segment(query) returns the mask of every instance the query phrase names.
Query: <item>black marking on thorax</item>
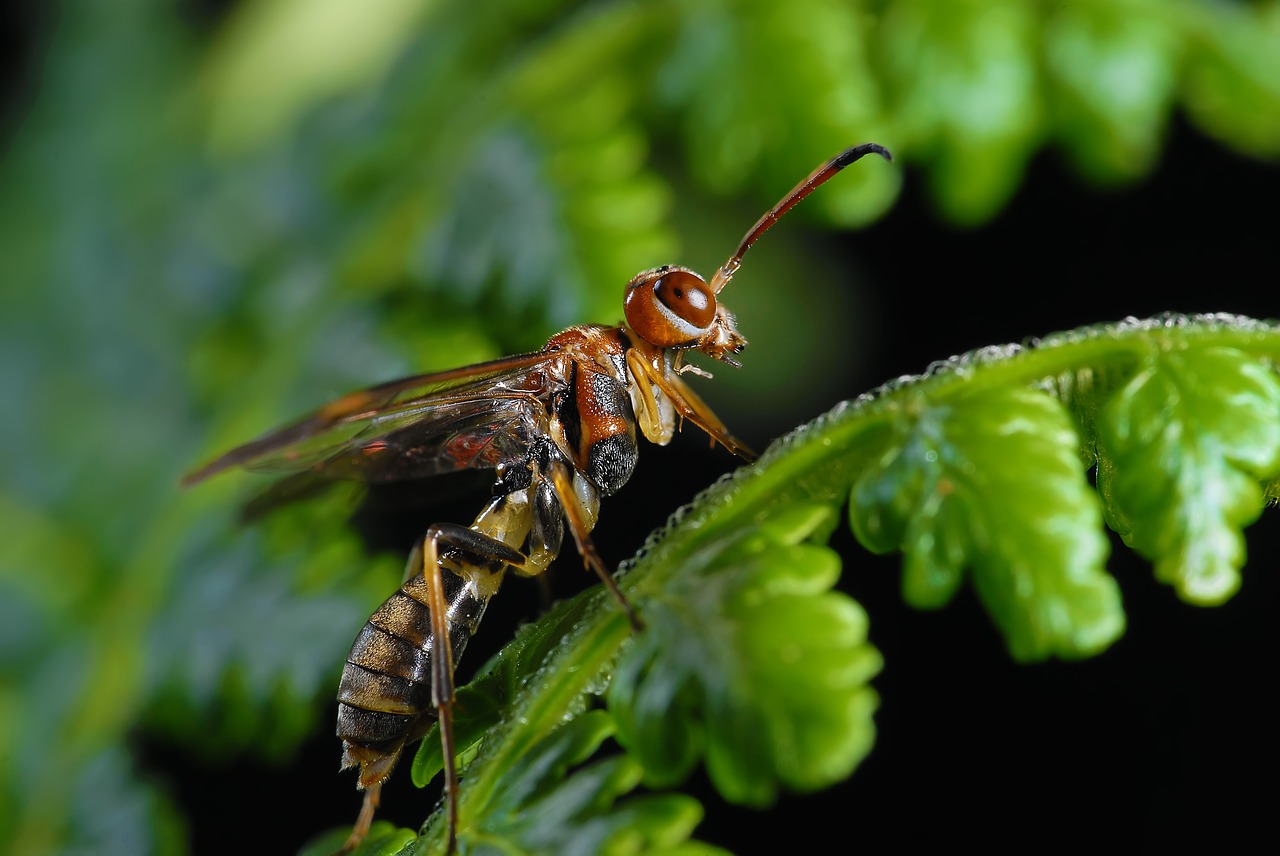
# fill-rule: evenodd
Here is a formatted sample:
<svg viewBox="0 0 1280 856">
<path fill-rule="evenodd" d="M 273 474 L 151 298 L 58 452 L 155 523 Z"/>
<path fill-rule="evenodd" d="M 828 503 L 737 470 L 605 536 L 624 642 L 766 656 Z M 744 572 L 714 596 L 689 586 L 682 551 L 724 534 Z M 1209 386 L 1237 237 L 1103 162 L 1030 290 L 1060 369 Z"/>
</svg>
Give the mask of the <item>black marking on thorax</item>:
<svg viewBox="0 0 1280 856">
<path fill-rule="evenodd" d="M 638 453 L 636 446 L 636 423 L 626 386 L 604 371 L 585 368 L 575 364 L 571 373 L 568 393 L 563 402 L 559 415 L 576 467 L 596 484 L 605 496 L 614 493 L 624 485 L 633 472 Z"/>
</svg>

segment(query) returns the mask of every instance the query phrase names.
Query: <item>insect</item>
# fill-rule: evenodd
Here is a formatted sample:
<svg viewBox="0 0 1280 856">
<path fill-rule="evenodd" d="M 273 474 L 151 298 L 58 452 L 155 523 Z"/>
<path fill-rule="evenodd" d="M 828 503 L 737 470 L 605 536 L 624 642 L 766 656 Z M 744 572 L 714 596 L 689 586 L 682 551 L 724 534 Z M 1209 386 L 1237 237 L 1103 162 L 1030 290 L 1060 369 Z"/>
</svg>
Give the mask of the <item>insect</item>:
<svg viewBox="0 0 1280 856">
<path fill-rule="evenodd" d="M 184 478 L 188 486 L 233 466 L 305 478 L 348 479 L 369 483 L 423 479 L 469 468 L 494 472 L 493 496 L 469 526 L 433 522 L 411 554 L 403 586 L 374 611 L 355 639 L 340 680 L 337 734 L 343 744 L 342 769 L 356 767 L 364 802 L 344 850 L 355 848 L 369 831 L 383 784 L 408 746 L 438 721 L 443 752 L 449 852 L 456 850 L 458 783 L 452 727 L 453 670 L 507 571 L 531 577 L 543 573 L 561 549 L 566 525 L 586 566 L 597 574 L 638 631 L 643 626 L 591 543 L 601 498 L 617 492 L 629 480 L 638 459 L 637 429 L 651 443 L 666 445 L 684 419 L 693 423 L 726 449 L 748 461 L 754 457 L 683 380 L 683 374 L 711 375 L 684 360 L 692 350 L 735 367 L 746 342 L 717 296 L 736 273 L 748 248 L 788 210 L 841 170 L 871 152 L 892 160 L 884 147 L 871 142 L 848 149 L 816 169 L 759 219 L 709 282 L 687 268 L 669 264 L 639 273 L 625 287 L 623 325 L 578 325 L 553 336 L 540 351 L 389 382 L 340 397 L 309 416 L 230 451 Z"/>
</svg>

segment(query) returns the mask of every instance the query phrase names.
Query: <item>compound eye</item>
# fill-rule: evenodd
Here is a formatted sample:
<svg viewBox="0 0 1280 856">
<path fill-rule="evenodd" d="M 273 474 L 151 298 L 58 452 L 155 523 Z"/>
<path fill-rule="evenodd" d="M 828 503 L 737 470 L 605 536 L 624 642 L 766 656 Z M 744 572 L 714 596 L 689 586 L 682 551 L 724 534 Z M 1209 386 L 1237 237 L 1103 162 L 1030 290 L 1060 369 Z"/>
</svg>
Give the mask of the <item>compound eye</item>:
<svg viewBox="0 0 1280 856">
<path fill-rule="evenodd" d="M 716 299 L 714 294 L 702 279 L 686 271 L 672 271 L 658 279 L 654 286 L 654 293 L 658 300 L 677 317 L 702 331 L 708 328 L 716 316 Z"/>
<path fill-rule="evenodd" d="M 708 334 L 718 318 L 715 294 L 702 278 L 688 270 L 676 268 L 663 268 L 638 275 L 628 287 L 625 300 L 625 315 L 633 330 L 647 341 L 660 347 L 684 348 L 693 347 Z"/>
</svg>

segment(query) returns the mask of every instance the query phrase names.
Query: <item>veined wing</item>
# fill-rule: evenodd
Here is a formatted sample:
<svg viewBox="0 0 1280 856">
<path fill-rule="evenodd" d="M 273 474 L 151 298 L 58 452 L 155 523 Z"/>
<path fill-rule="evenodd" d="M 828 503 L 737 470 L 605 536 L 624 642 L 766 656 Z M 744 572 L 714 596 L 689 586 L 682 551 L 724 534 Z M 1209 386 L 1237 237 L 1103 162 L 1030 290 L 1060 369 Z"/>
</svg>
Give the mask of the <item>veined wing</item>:
<svg viewBox="0 0 1280 856">
<path fill-rule="evenodd" d="M 188 486 L 224 470 L 237 467 L 280 474 L 309 472 L 327 479 L 352 479 L 371 482 L 422 477 L 459 469 L 493 467 L 522 450 L 529 431 L 536 429 L 537 399 L 546 393 L 551 382 L 546 368 L 555 355 L 542 352 L 504 358 L 444 372 L 418 375 L 381 384 L 340 397 L 311 415 L 230 451 L 182 479 Z"/>
</svg>

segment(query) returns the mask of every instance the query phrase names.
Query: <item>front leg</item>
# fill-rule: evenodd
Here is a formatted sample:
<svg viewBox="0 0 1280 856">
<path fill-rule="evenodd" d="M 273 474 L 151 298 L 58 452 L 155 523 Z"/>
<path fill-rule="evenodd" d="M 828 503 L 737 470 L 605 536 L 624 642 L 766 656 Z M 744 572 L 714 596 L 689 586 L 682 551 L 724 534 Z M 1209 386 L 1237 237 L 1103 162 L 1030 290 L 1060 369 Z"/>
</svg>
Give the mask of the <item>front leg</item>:
<svg viewBox="0 0 1280 856">
<path fill-rule="evenodd" d="M 618 587 L 599 555 L 589 534 L 594 526 L 599 499 L 594 487 L 583 479 L 579 483 L 594 501 L 596 509 L 586 508 L 575 490 L 575 478 L 569 467 L 561 461 L 554 461 L 549 468 L 550 481 L 585 565 L 597 574 L 606 588 L 622 607 L 633 629 L 637 632 L 643 630 L 643 625 L 634 609 Z"/>
<path fill-rule="evenodd" d="M 756 455 L 746 444 L 734 437 L 707 404 L 686 384 L 677 376 L 656 368 L 644 355 L 633 349 L 627 353 L 627 365 L 637 391 L 636 415 L 642 431 L 649 440 L 663 446 L 671 439 L 674 426 L 674 417 L 671 412 L 691 421 L 727 450 L 748 462 L 754 461 Z"/>
</svg>

